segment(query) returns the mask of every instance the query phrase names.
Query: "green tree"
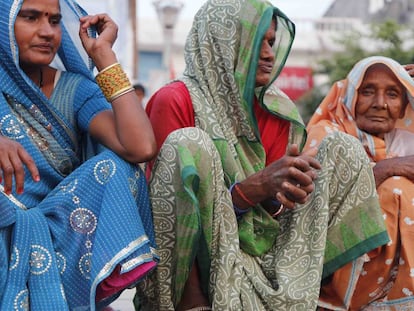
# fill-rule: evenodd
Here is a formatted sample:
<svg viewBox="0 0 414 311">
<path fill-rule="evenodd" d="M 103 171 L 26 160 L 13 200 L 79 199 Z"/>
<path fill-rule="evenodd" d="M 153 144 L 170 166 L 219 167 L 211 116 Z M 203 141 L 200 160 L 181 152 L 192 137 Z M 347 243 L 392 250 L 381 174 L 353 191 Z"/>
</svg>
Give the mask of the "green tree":
<svg viewBox="0 0 414 311">
<path fill-rule="evenodd" d="M 386 20 L 385 22 L 379 23 L 373 23 L 369 25 L 370 31 L 366 34 L 359 31 L 355 30 L 342 34 L 342 37 L 335 41 L 339 48 L 339 52 L 334 53 L 329 59 L 321 59 L 318 64 L 318 68 L 314 69 L 315 74 L 327 75 L 327 81 L 326 85 L 318 86 L 298 100 L 297 104 L 304 118 L 305 122 L 307 122 L 334 82 L 345 78 L 356 62 L 366 57 L 374 55 L 380 55 L 392 58 L 402 64 L 414 63 L 414 47 L 413 43 L 414 31 L 406 25 L 402 25 L 392 20 Z"/>
</svg>

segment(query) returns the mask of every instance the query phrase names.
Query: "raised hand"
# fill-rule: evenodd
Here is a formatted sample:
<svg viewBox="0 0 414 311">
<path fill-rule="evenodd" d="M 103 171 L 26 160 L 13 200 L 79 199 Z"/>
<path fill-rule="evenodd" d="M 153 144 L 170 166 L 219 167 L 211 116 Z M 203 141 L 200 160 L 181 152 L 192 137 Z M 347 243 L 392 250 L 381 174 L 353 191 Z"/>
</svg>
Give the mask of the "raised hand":
<svg viewBox="0 0 414 311">
<path fill-rule="evenodd" d="M 100 70 L 116 62 L 116 57 L 112 49 L 113 44 L 117 38 L 118 30 L 117 24 L 106 14 L 98 14 L 91 16 L 85 16 L 80 19 L 80 26 L 79 35 L 82 42 L 83 46 L 98 68 Z M 95 28 L 98 34 L 97 38 L 89 37 L 88 30 L 89 26 Z"/>
</svg>

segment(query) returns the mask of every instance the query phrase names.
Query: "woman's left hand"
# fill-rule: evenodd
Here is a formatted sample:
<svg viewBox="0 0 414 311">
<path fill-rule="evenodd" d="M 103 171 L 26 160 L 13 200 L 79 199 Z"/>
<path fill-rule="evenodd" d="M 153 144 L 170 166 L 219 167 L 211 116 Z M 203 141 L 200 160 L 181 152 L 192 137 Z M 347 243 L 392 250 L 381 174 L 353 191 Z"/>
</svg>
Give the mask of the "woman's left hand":
<svg viewBox="0 0 414 311">
<path fill-rule="evenodd" d="M 414 156 L 407 156 L 403 157 L 398 157 L 387 159 L 377 162 L 373 169 L 374 174 L 377 187 L 388 178 L 394 176 L 402 176 L 414 182 Z"/>
<path fill-rule="evenodd" d="M 98 14 L 96 15 L 89 15 L 80 18 L 80 26 L 79 35 L 82 42 L 83 46 L 96 65 L 98 70 L 101 70 L 117 61 L 114 53 L 112 47 L 117 38 L 118 28 L 117 24 L 106 14 Z M 88 27 L 94 27 L 98 34 L 97 38 L 90 37 L 88 31 Z"/>
<path fill-rule="evenodd" d="M 414 64 L 407 64 L 403 66 L 411 77 L 414 77 Z"/>
</svg>

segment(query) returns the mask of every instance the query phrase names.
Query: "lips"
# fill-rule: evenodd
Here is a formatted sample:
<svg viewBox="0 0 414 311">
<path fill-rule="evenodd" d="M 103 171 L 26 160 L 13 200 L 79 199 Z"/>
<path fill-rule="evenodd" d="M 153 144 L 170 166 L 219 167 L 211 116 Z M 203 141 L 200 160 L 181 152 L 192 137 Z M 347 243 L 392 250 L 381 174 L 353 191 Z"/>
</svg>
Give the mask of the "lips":
<svg viewBox="0 0 414 311">
<path fill-rule="evenodd" d="M 379 116 L 366 116 L 366 120 L 367 119 L 371 121 L 378 122 L 383 122 L 389 119 L 387 118 L 389 117 Z"/>
<path fill-rule="evenodd" d="M 262 72 L 267 73 L 271 73 L 273 69 L 273 64 L 269 64 L 265 63 L 267 64 L 259 64 L 258 67 Z"/>
<path fill-rule="evenodd" d="M 33 46 L 33 48 L 44 52 L 52 52 L 53 50 L 53 45 L 51 44 L 46 43 L 44 44 L 37 44 Z"/>
</svg>

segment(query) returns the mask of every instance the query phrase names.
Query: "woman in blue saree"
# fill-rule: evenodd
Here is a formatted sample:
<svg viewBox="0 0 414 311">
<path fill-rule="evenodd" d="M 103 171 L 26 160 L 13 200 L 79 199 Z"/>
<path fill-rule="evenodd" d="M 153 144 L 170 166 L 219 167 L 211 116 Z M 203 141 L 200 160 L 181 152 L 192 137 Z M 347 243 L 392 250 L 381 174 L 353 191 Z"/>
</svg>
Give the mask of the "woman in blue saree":
<svg viewBox="0 0 414 311">
<path fill-rule="evenodd" d="M 112 47 L 117 35 L 117 25 L 105 13 L 89 17 L 73 0 L 0 0 L 2 11 L 0 19 L 0 167 L 2 178 L 0 189 L 0 306 L 0 310 L 95 310 L 107 305 L 119 296 L 123 289 L 133 286 L 155 267 L 158 258 L 154 250 L 154 236 L 145 178 L 137 163 L 150 160 L 154 156 L 156 148 L 152 129 L 127 77 L 118 63 Z M 92 141 L 106 147 L 98 154 L 86 160 L 85 141 Z M 92 71 L 94 66 L 99 72 L 95 79 Z"/>
</svg>

